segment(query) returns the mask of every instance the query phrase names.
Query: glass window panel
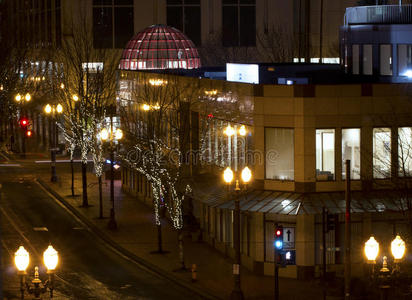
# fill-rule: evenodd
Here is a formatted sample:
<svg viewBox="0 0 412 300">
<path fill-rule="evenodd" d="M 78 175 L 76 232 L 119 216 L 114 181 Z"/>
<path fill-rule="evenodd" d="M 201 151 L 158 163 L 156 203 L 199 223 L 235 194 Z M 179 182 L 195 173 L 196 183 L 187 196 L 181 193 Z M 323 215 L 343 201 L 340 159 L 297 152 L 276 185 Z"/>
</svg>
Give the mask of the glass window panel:
<svg viewBox="0 0 412 300">
<path fill-rule="evenodd" d="M 180 7 L 168 7 L 167 10 L 167 25 L 172 26 L 178 29 L 183 32 L 183 9 Z"/>
<path fill-rule="evenodd" d="M 407 71 L 411 71 L 412 69 L 412 45 L 398 45 L 398 64 L 399 72 L 398 72 L 400 76 L 405 76 Z"/>
<path fill-rule="evenodd" d="M 133 4 L 133 0 L 114 0 L 114 5 L 128 5 L 132 6 Z"/>
<path fill-rule="evenodd" d="M 346 179 L 346 160 L 351 160 L 351 173 L 350 175 L 351 179 L 360 179 L 360 129 L 342 129 L 342 179 Z"/>
<path fill-rule="evenodd" d="M 240 9 L 240 23 L 239 21 L 240 27 L 240 46 L 255 46 L 256 42 L 256 23 L 255 18 L 256 20 L 255 6 L 241 6 Z"/>
<path fill-rule="evenodd" d="M 392 45 L 380 45 L 380 74 L 383 75 L 392 75 Z"/>
<path fill-rule="evenodd" d="M 115 22 L 115 48 L 124 48 L 127 43 L 132 37 L 134 33 L 134 24 L 133 11 L 133 7 L 116 7 L 115 10 L 114 20 Z"/>
<path fill-rule="evenodd" d="M 409 177 L 412 176 L 412 127 L 403 127 L 398 129 L 398 144 L 399 166 L 399 176 L 405 176 Z"/>
<path fill-rule="evenodd" d="M 278 128 L 265 128 L 265 149 L 266 177 L 267 179 L 288 180 L 294 180 L 294 129 Z"/>
<path fill-rule="evenodd" d="M 316 132 L 316 174 L 317 180 L 334 180 L 335 172 L 335 129 L 317 129 Z"/>
<path fill-rule="evenodd" d="M 353 45 L 352 48 L 352 73 L 355 74 L 359 74 L 359 45 Z"/>
<path fill-rule="evenodd" d="M 102 5 L 112 5 L 112 0 L 93 0 L 93 5 L 97 6 Z"/>
<path fill-rule="evenodd" d="M 167 0 L 167 5 L 170 5 L 181 4 L 184 2 L 181 0 Z"/>
<path fill-rule="evenodd" d="M 100 7 L 98 8 L 93 8 L 93 28 L 94 48 L 112 48 L 112 36 L 113 32 L 112 15 L 112 7 Z"/>
<path fill-rule="evenodd" d="M 373 70 L 372 68 L 373 64 L 372 57 L 372 45 L 363 45 L 363 74 L 367 75 L 371 75 L 373 74 Z"/>
<path fill-rule="evenodd" d="M 373 128 L 373 172 L 374 178 L 390 178 L 391 162 L 391 128 Z"/>
<path fill-rule="evenodd" d="M 222 25 L 222 36 L 223 40 L 222 42 L 224 46 L 237 46 L 238 44 L 238 8 L 236 7 L 224 6 L 223 9 L 222 18 L 223 16 Z"/>
<path fill-rule="evenodd" d="M 185 25 L 185 33 L 193 42 L 196 46 L 200 46 L 201 42 L 201 17 L 200 6 L 196 7 L 184 7 L 185 13 L 184 12 L 185 17 L 185 21 L 184 19 Z"/>
</svg>

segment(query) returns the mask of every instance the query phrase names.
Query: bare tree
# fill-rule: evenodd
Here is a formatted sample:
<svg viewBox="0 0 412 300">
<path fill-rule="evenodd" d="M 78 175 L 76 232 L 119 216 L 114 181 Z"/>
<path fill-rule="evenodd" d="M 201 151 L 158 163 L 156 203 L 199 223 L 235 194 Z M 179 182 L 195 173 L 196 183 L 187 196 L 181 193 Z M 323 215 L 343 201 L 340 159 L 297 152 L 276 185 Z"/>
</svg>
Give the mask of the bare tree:
<svg viewBox="0 0 412 300">
<path fill-rule="evenodd" d="M 96 173 L 99 178 L 99 189 L 101 193 L 101 178 L 102 174 L 100 161 L 102 156 L 100 145 L 95 138 L 102 127 L 106 116 L 106 108 L 115 103 L 116 89 L 117 85 L 116 76 L 119 57 L 118 51 L 107 49 L 96 49 L 93 44 L 93 36 L 89 19 L 84 13 L 80 13 L 72 23 L 68 25 L 70 34 L 65 36 L 60 49 L 56 51 L 55 61 L 57 65 L 55 72 L 55 79 L 53 83 L 61 87 L 57 95 L 59 102 L 64 106 L 63 121 L 60 125 L 71 148 L 77 147 L 81 153 L 83 201 L 81 206 L 88 207 L 87 188 L 87 176 L 86 178 L 88 154 L 92 154 L 96 169 Z"/>
</svg>

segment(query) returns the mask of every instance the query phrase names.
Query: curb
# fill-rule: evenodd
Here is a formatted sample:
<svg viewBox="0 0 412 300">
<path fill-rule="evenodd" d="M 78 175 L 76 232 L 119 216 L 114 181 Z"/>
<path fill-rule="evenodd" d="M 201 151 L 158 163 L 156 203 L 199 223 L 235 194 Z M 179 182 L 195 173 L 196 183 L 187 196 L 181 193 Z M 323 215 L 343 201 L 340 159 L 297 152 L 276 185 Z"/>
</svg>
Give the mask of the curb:
<svg viewBox="0 0 412 300">
<path fill-rule="evenodd" d="M 192 285 L 175 277 L 169 271 L 165 271 L 151 263 L 139 257 L 116 243 L 103 232 L 94 224 L 80 213 L 61 196 L 56 192 L 47 184 L 41 179 L 37 177 L 35 181 L 48 192 L 58 201 L 59 201 L 62 207 L 67 210 L 89 229 L 88 230 L 98 237 L 113 250 L 125 258 L 133 262 L 139 266 L 150 271 L 156 275 L 164 278 L 183 288 L 187 289 L 201 297 L 203 299 L 212 299 L 210 300 L 222 299 L 201 288 Z"/>
</svg>

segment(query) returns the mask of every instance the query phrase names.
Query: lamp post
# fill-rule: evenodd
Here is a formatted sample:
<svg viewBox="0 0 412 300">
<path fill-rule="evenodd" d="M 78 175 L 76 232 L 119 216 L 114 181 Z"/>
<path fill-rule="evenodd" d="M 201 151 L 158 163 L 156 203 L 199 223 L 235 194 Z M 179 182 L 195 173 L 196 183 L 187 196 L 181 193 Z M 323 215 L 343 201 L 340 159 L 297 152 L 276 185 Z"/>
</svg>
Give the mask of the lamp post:
<svg viewBox="0 0 412 300">
<path fill-rule="evenodd" d="M 110 199 L 112 203 L 112 207 L 110 211 L 110 217 L 108 225 L 109 229 L 113 230 L 117 229 L 117 224 L 115 219 L 114 200 L 114 154 L 115 142 L 121 140 L 123 136 L 122 129 L 118 128 L 113 132 L 113 118 L 111 115 L 110 122 L 110 130 L 103 128 L 100 133 L 101 140 L 105 141 L 109 140 L 110 144 L 109 143 L 110 153 Z M 102 214 L 102 203 L 100 203 L 100 210 Z"/>
<path fill-rule="evenodd" d="M 382 267 L 379 272 L 379 279 L 380 283 L 379 286 L 381 293 L 381 300 L 388 300 L 388 292 L 390 288 L 390 281 L 391 275 L 399 271 L 399 264 L 403 257 L 405 253 L 406 249 L 405 243 L 398 234 L 391 243 L 391 250 L 394 260 L 395 265 L 391 274 L 391 272 L 388 267 L 387 256 L 383 256 L 383 260 Z M 375 277 L 374 268 L 379 251 L 379 244 L 372 235 L 364 246 L 364 252 L 367 259 L 368 264 L 372 264 L 371 277 L 373 278 Z"/>
<path fill-rule="evenodd" d="M 26 103 L 30 102 L 31 98 L 31 97 L 30 93 L 26 93 L 25 95 L 20 95 L 19 93 L 17 94 L 16 94 L 14 99 L 20 106 L 20 118 L 23 119 L 24 117 L 24 112 L 23 107 L 24 103 Z M 23 154 L 22 155 L 24 159 L 26 156 L 26 134 L 27 133 L 23 132 L 22 137 L 22 150 Z M 25 124 L 26 126 L 29 124 Z"/>
<path fill-rule="evenodd" d="M 20 285 L 21 299 L 24 299 L 24 294 L 26 290 L 30 294 L 34 295 L 35 299 L 41 299 L 40 296 L 48 291 L 50 294 L 50 298 L 53 298 L 54 282 L 54 273 L 58 263 L 58 254 L 56 250 L 55 250 L 50 244 L 43 254 L 43 262 L 47 269 L 48 279 L 43 283 L 39 277 L 39 273 L 37 265 L 35 268 L 34 277 L 31 283 L 26 282 L 26 277 L 27 273 L 26 270 L 28 266 L 30 261 L 29 254 L 26 249 L 22 245 L 15 253 L 14 261 L 16 267 L 18 271 L 18 275 L 20 278 Z"/>
<path fill-rule="evenodd" d="M 44 108 L 44 110 L 46 114 L 51 116 L 51 121 L 52 119 L 51 126 L 52 126 L 51 133 L 51 144 L 52 144 L 50 148 L 51 154 L 51 182 L 57 182 L 56 167 L 56 159 L 57 135 L 58 131 L 57 130 L 56 121 L 55 119 L 57 114 L 61 114 L 63 111 L 63 107 L 61 104 L 53 105 L 47 104 Z"/>
<path fill-rule="evenodd" d="M 244 299 L 243 294 L 241 290 L 240 277 L 240 266 L 241 262 L 240 245 L 240 210 L 239 199 L 241 188 L 239 184 L 239 179 L 235 179 L 235 188 L 236 196 L 235 200 L 234 219 L 233 231 L 234 231 L 235 262 L 233 265 L 234 287 L 231 293 L 230 298 L 234 300 L 240 300 Z M 251 170 L 246 166 L 241 173 L 241 179 L 244 185 L 245 190 L 252 177 Z M 227 167 L 223 173 L 223 178 L 227 185 L 228 185 L 228 190 L 234 178 L 234 174 L 230 167 Z"/>
</svg>

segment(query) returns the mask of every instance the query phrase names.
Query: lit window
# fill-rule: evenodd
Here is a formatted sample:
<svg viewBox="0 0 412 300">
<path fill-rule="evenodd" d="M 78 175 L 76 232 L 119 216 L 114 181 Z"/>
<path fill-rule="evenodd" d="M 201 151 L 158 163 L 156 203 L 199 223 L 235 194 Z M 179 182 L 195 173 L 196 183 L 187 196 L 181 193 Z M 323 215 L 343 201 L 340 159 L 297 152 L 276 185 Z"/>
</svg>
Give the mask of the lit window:
<svg viewBox="0 0 412 300">
<path fill-rule="evenodd" d="M 359 74 L 359 45 L 353 45 L 352 48 L 352 73 L 355 74 Z"/>
<path fill-rule="evenodd" d="M 392 75 L 392 45 L 380 45 L 380 74 L 383 75 Z"/>
<path fill-rule="evenodd" d="M 372 52 L 372 45 L 363 45 L 363 74 L 366 75 L 371 75 L 373 74 L 373 70 L 372 65 L 373 67 Z"/>
<path fill-rule="evenodd" d="M 317 180 L 334 180 L 335 172 L 335 129 L 317 129 L 316 132 L 316 176 Z"/>
<path fill-rule="evenodd" d="M 391 132 L 390 128 L 374 128 L 373 131 L 373 174 L 374 178 L 386 178 L 390 177 L 391 163 Z"/>
<path fill-rule="evenodd" d="M 399 75 L 401 76 L 405 76 L 412 77 L 408 74 L 411 74 L 412 70 L 412 45 L 398 45 L 398 65 Z"/>
<path fill-rule="evenodd" d="M 412 127 L 404 127 L 398 129 L 398 144 L 399 166 L 399 176 L 404 176 L 408 177 L 412 176 Z"/>
<path fill-rule="evenodd" d="M 266 174 L 266 179 L 287 180 L 294 180 L 294 129 L 278 128 L 265 128 L 265 152 Z"/>
<path fill-rule="evenodd" d="M 351 173 L 350 175 L 351 179 L 360 179 L 360 129 L 342 129 L 342 179 L 346 179 L 346 167 L 345 163 L 347 159 L 351 161 Z"/>
</svg>

